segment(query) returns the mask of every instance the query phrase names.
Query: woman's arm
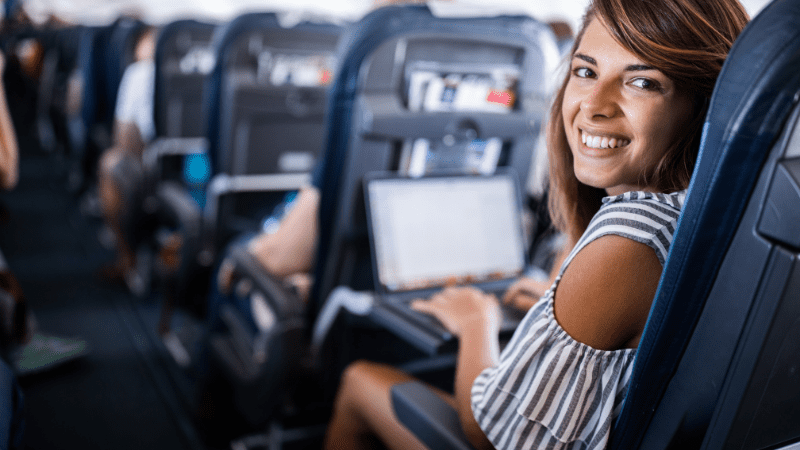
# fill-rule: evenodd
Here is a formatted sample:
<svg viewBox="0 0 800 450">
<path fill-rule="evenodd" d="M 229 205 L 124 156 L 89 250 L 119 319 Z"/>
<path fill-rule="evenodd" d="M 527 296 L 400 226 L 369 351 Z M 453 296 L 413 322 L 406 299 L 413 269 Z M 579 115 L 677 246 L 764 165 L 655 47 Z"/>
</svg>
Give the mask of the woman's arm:
<svg viewBox="0 0 800 450">
<path fill-rule="evenodd" d="M 296 204 L 287 212 L 277 231 L 272 234 L 262 233 L 253 238 L 248 245 L 248 251 L 254 255 L 267 272 L 276 277 L 287 277 L 291 275 L 310 272 L 313 268 L 318 234 L 318 214 L 320 195 L 318 189 L 312 186 L 306 186 L 301 189 L 296 200 Z M 218 285 L 221 292 L 228 293 L 234 277 L 234 262 L 226 258 L 221 264 L 217 277 Z"/>
<path fill-rule="evenodd" d="M 4 86 L 0 81 L 0 186 L 4 189 L 11 189 L 15 187 L 18 181 L 19 168 L 18 165 L 18 146 L 15 133 L 9 111 Z M 5 57 L 0 52 L 0 76 L 1 78 L 5 67 Z"/>
<path fill-rule="evenodd" d="M 662 267 L 653 249 L 646 245 L 617 235 L 607 235 L 594 240 L 580 251 L 572 260 L 563 275 L 555 295 L 554 312 L 559 325 L 574 339 L 596 349 L 611 350 L 636 347 L 643 331 L 662 271 Z"/>
<path fill-rule="evenodd" d="M 438 318 L 446 328 L 459 337 L 459 345 L 455 385 L 455 402 L 463 430 L 473 446 L 480 449 L 485 448 L 489 449 L 493 448 L 475 420 L 471 407 L 471 392 L 474 381 L 483 370 L 497 365 L 499 360 L 499 347 L 498 336 L 501 315 L 497 299 L 474 288 L 447 288 L 427 301 L 416 301 L 412 306 L 417 310 L 431 314 Z"/>
</svg>

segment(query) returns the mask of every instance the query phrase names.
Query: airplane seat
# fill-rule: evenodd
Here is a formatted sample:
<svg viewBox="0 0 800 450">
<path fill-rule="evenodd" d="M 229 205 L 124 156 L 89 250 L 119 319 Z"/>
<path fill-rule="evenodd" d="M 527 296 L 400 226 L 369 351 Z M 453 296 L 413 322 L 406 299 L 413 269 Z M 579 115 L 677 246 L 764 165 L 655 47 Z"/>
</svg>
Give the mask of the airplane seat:
<svg viewBox="0 0 800 450">
<path fill-rule="evenodd" d="M 189 202 L 187 195 L 172 197 L 165 209 L 177 209 L 188 203 L 197 205 L 203 216 L 180 221 L 176 228 L 192 233 L 182 233 L 181 264 L 175 283 L 177 292 L 175 296 L 192 309 L 203 310 L 208 287 L 192 281 L 197 277 L 207 278 L 219 250 L 233 237 L 240 233 L 260 229 L 262 220 L 291 192 L 306 184 L 324 136 L 322 127 L 330 74 L 336 63 L 335 50 L 342 27 L 320 23 L 302 23 L 290 28 L 281 27 L 272 13 L 253 13 L 236 18 L 217 36 L 216 65 L 207 83 L 206 98 L 208 152 L 204 164 L 206 182 L 196 184 L 196 202 Z"/>
<path fill-rule="evenodd" d="M 71 98 L 68 103 L 67 116 L 69 135 L 69 145 L 71 152 L 71 164 L 69 177 L 69 187 L 74 191 L 81 191 L 84 187 L 84 174 L 85 170 L 83 166 L 84 155 L 88 150 L 90 129 L 95 119 L 96 112 L 97 80 L 94 54 L 96 50 L 95 43 L 96 35 L 101 27 L 91 26 L 81 27 L 78 48 L 77 63 L 75 68 L 70 76 L 69 83 Z"/>
<path fill-rule="evenodd" d="M 166 307 L 170 309 L 176 304 L 197 308 L 188 298 L 202 297 L 207 288 L 208 270 L 196 262 L 201 236 L 203 211 L 206 201 L 205 197 L 207 184 L 215 168 L 215 154 L 218 150 L 222 112 L 222 94 L 232 62 L 231 54 L 235 52 L 238 37 L 251 36 L 255 39 L 266 30 L 278 27 L 277 17 L 272 13 L 247 13 L 215 28 L 211 36 L 209 61 L 200 64 L 210 64 L 204 71 L 202 95 L 198 97 L 202 103 L 202 145 L 190 146 L 185 155 L 180 153 L 178 158 L 170 158 L 171 165 L 164 164 L 161 172 L 168 172 L 163 181 L 155 183 L 153 195 L 159 205 L 156 209 L 157 230 L 167 230 L 180 236 L 181 244 L 178 267 L 164 275 L 167 284 Z M 192 274 L 196 274 L 199 269 L 204 276 L 197 276 L 205 282 L 184 283 Z M 196 309 L 195 314 L 203 315 L 202 309 Z M 194 286 L 198 292 L 186 291 Z"/>
<path fill-rule="evenodd" d="M 107 26 L 95 26 L 82 28 L 78 52 L 78 63 L 70 78 L 70 83 L 75 90 L 75 105 L 68 107 L 70 146 L 75 151 L 72 156 L 73 164 L 69 177 L 69 187 L 79 193 L 89 187 L 96 172 L 96 165 L 101 152 L 111 145 L 116 93 L 125 67 L 132 59 L 133 46 L 132 42 L 141 23 L 130 19 L 122 18 Z"/>
<path fill-rule="evenodd" d="M 215 29 L 214 24 L 188 19 L 183 19 L 169 23 L 160 29 L 156 43 L 155 59 L 156 77 L 154 99 L 154 121 L 156 137 L 176 138 L 191 137 L 204 137 L 205 130 L 202 99 L 203 95 L 203 85 L 213 66 L 213 58 L 210 47 L 211 38 Z"/>
<path fill-rule="evenodd" d="M 135 52 L 136 42 L 145 24 L 139 20 L 122 16 L 113 23 L 108 44 L 105 49 L 105 96 L 109 113 L 105 118 L 106 125 L 110 130 L 113 126 L 114 113 L 120 83 L 126 67 L 135 60 Z"/>
<path fill-rule="evenodd" d="M 549 77 L 559 60 L 552 32 L 544 25 L 526 17 L 508 17 L 456 19 L 435 18 L 426 7 L 408 7 L 399 9 L 385 8 L 366 17 L 364 27 L 372 32 L 372 42 L 356 41 L 347 55 L 334 92 L 325 164 L 330 165 L 321 175 L 320 231 L 315 284 L 309 316 L 310 324 L 330 292 L 339 284 L 360 289 L 373 289 L 362 187 L 363 176 L 372 171 L 390 171 L 415 176 L 444 171 L 490 172 L 502 166 L 516 172 L 520 185 L 519 192 L 525 192 L 533 148 L 544 123 L 549 97 Z M 471 87 L 489 81 L 481 76 L 492 71 L 509 84 L 496 79 L 486 98 L 478 94 L 452 98 L 448 89 L 459 82 Z M 439 91 L 444 101 L 435 100 Z M 514 30 L 503 34 L 497 29 Z"/>
<path fill-rule="evenodd" d="M 800 17 L 800 1 L 778 0 L 767 6 L 745 29 L 732 48 L 715 87 L 705 125 L 701 149 L 683 211 L 637 355 L 631 385 L 611 437 L 608 449 L 675 449 L 679 448 L 728 449 L 758 449 L 795 448 L 800 440 L 800 414 L 796 364 L 798 309 L 798 250 L 800 244 L 794 231 L 798 218 L 800 167 L 800 77 L 793 68 L 800 64 L 800 31 L 796 26 Z M 456 436 L 460 429 L 446 429 L 455 438 L 442 441 L 437 413 L 425 412 L 424 404 L 436 399 L 413 384 L 393 388 L 395 411 L 410 427 L 417 423 L 420 438 L 431 443 L 458 442 L 450 447 L 439 446 L 430 448 L 469 448 Z"/>
<path fill-rule="evenodd" d="M 261 41 L 243 37 L 236 54 L 231 56 L 232 65 L 221 91 L 218 134 L 210 153 L 214 175 L 206 193 L 207 206 L 203 228 L 202 257 L 207 261 L 215 260 L 218 252 L 231 238 L 242 233 L 260 229 L 264 218 L 283 202 L 287 192 L 295 191 L 306 184 L 324 143 L 324 119 L 328 90 L 337 61 L 336 46 L 342 31 L 342 26 L 325 23 L 302 22 L 292 27 L 264 30 Z"/>
<path fill-rule="evenodd" d="M 368 313 L 340 315 L 347 324 L 342 334 L 326 326 L 338 307 L 331 295 L 339 285 L 361 293 L 375 291 L 362 179 L 370 172 L 387 171 L 414 177 L 456 170 L 468 173 L 491 173 L 499 167 L 516 173 L 520 192 L 526 192 L 532 155 L 544 123 L 550 95 L 550 77 L 560 57 L 550 28 L 528 17 L 509 16 L 456 19 L 438 18 L 423 6 L 376 13 L 371 20 L 375 44 L 363 50 L 359 46 L 347 56 L 343 72 L 348 76 L 337 83 L 335 111 L 332 115 L 340 122 L 331 126 L 326 155 L 331 165 L 321 176 L 320 228 L 315 277 L 306 320 L 315 326 L 313 347 L 318 350 L 318 364 L 329 368 L 325 387 L 334 392 L 339 375 L 347 363 L 358 357 L 400 364 L 418 374 L 449 380 L 444 374 L 452 370 L 452 354 L 434 357 L 381 327 Z M 376 354 L 353 350 L 338 340 L 350 338 L 351 331 L 359 333 L 368 334 L 381 333 L 385 338 L 376 340 Z M 482 83 L 491 84 L 487 94 L 479 94 Z M 479 74 L 494 73 L 491 83 Z"/>
<path fill-rule="evenodd" d="M 181 194 L 183 179 L 183 162 L 185 158 L 200 157 L 207 151 L 207 144 L 204 138 L 205 128 L 202 97 L 204 86 L 214 63 L 209 44 L 216 25 L 189 19 L 183 19 L 171 22 L 160 28 L 156 39 L 154 60 L 155 72 L 153 107 L 154 139 L 144 150 L 142 157 L 142 175 L 121 190 L 128 206 L 121 221 L 127 242 L 136 250 L 139 262 L 137 269 L 145 287 L 143 294 L 147 293 L 153 278 L 154 267 L 152 263 L 158 224 L 163 219 L 159 206 L 159 190 Z M 178 217 L 199 215 L 193 208 L 179 211 Z M 118 179 L 122 181 L 127 177 L 120 173 Z M 122 173 L 131 169 L 120 167 Z M 175 221 L 179 218 L 171 217 L 167 221 Z"/>
<path fill-rule="evenodd" d="M 60 114 L 64 112 L 64 102 L 65 80 L 63 75 L 64 67 L 68 65 L 69 54 L 65 40 L 69 39 L 67 35 L 78 27 L 70 27 L 60 30 L 45 28 L 39 31 L 44 54 L 39 81 L 36 109 L 36 124 L 37 136 L 40 148 L 50 153 L 63 148 L 65 135 L 57 136 L 57 128 Z M 73 36 L 74 42 L 78 41 L 77 36 Z"/>
<path fill-rule="evenodd" d="M 23 394 L 18 384 L 14 373 L 5 361 L 0 360 L 0 449 L 7 450 L 23 449 L 23 438 L 25 425 L 24 414 L 24 401 Z"/>
<path fill-rule="evenodd" d="M 70 154 L 69 139 L 67 119 L 67 87 L 70 74 L 76 67 L 79 40 L 81 31 L 80 25 L 50 31 L 50 45 L 48 45 L 43 63 L 39 92 L 40 96 L 37 100 L 39 141 L 42 148 L 48 151 L 57 151 L 59 155 L 66 157 Z"/>
<path fill-rule="evenodd" d="M 419 175 L 444 171 L 491 172 L 500 166 L 516 171 L 521 187 L 526 184 L 531 152 L 545 119 L 549 90 L 545 79 L 559 61 L 554 37 L 545 25 L 525 17 L 449 19 L 435 17 L 425 6 L 389 7 L 374 11 L 349 28 L 340 41 L 340 63 L 331 88 L 327 117 L 327 139 L 315 176 L 321 176 L 320 237 L 312 297 L 306 306 L 280 282 L 269 276 L 242 247 L 233 253 L 246 288 L 243 296 L 252 311 L 227 310 L 243 325 L 232 325 L 212 340 L 212 349 L 223 364 L 247 366 L 252 374 L 283 369 L 285 379 L 298 380 L 293 374 L 323 370 L 309 347 L 310 328 L 330 292 L 337 286 L 373 290 L 361 181 L 367 173 L 380 170 Z M 324 386 L 315 385 L 314 394 L 323 389 L 321 402 L 329 401 L 348 356 L 324 362 Z M 273 354 L 256 354 L 258 347 L 279 338 L 289 324 L 303 327 L 301 340 L 283 343 L 285 350 L 273 360 Z M 459 81 L 473 90 L 474 97 L 458 98 L 443 95 L 446 77 L 455 84 Z M 290 392 L 289 386 L 250 382 L 265 390 Z M 247 395 L 247 380 L 232 380 L 241 387 L 241 399 L 256 399 Z M 427 84 L 440 91 L 430 93 L 426 104 L 425 96 Z M 291 354 L 295 363 L 290 365 L 278 357 Z M 287 310 L 295 314 L 290 322 L 281 320 Z"/>
</svg>

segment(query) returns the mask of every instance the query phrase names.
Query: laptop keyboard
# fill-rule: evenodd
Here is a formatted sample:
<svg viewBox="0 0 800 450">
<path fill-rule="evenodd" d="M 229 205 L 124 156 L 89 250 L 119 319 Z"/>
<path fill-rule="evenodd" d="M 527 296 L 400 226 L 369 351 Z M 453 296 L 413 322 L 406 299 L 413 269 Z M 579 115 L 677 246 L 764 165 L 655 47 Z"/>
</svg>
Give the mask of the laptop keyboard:
<svg viewBox="0 0 800 450">
<path fill-rule="evenodd" d="M 451 340 L 455 338 L 441 323 L 438 319 L 428 314 L 417 311 L 410 307 L 411 300 L 400 302 L 386 302 L 385 304 L 393 310 L 409 319 L 412 323 L 416 323 L 441 339 L 447 341 Z M 500 330 L 501 335 L 511 335 L 525 314 L 525 312 L 511 305 L 501 304 L 500 308 L 503 315 Z"/>
</svg>

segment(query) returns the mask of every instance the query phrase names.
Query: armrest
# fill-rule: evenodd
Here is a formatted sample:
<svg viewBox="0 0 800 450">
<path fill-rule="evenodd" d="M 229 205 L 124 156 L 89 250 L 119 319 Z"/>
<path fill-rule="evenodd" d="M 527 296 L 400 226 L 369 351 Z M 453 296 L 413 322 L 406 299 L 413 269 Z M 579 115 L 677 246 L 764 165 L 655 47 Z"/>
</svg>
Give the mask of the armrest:
<svg viewBox="0 0 800 450">
<path fill-rule="evenodd" d="M 462 431 L 460 421 L 456 410 L 427 387 L 420 382 L 409 382 L 393 386 L 391 390 L 392 405 L 396 416 L 400 422 L 430 449 L 455 450 L 474 450 Z"/>
<path fill-rule="evenodd" d="M 257 290 L 264 294 L 265 300 L 277 316 L 278 322 L 303 317 L 304 311 L 303 302 L 292 292 L 284 286 L 282 281 L 268 273 L 249 251 L 243 246 L 236 246 L 231 249 L 230 256 L 235 265 L 235 271 L 251 280 Z"/>
<path fill-rule="evenodd" d="M 170 220 L 181 226 L 186 232 L 189 239 L 195 238 L 199 238 L 202 214 L 199 207 L 184 187 L 178 183 L 170 182 L 165 182 L 158 187 L 157 197 L 160 205 L 159 210 Z"/>
<path fill-rule="evenodd" d="M 207 154 L 209 144 L 207 138 L 160 138 L 156 140 L 145 149 L 142 156 L 143 165 L 145 172 L 151 180 L 160 180 L 163 176 L 162 172 L 164 159 L 171 156 L 183 156 L 195 154 Z"/>
</svg>

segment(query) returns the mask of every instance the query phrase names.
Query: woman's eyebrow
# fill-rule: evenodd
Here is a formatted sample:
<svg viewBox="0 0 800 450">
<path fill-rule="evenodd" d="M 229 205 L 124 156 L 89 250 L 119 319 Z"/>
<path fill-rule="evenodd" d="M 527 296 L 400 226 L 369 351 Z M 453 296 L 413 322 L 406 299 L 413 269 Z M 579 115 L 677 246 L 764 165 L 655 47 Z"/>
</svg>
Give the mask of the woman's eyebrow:
<svg viewBox="0 0 800 450">
<path fill-rule="evenodd" d="M 625 69 L 625 71 L 650 71 L 659 70 L 655 68 L 655 67 L 647 65 L 628 65 Z"/>
<path fill-rule="evenodd" d="M 641 64 L 633 64 L 625 67 L 625 71 L 629 72 L 644 71 L 652 71 L 659 70 L 652 66 Z M 580 53 L 574 53 L 573 57 L 584 61 L 590 64 L 597 66 L 597 62 L 594 58 L 584 54 Z"/>
<path fill-rule="evenodd" d="M 589 56 L 579 53 L 575 53 L 572 57 L 580 59 L 588 63 L 596 66 L 597 64 L 596 60 L 593 58 Z"/>
</svg>

